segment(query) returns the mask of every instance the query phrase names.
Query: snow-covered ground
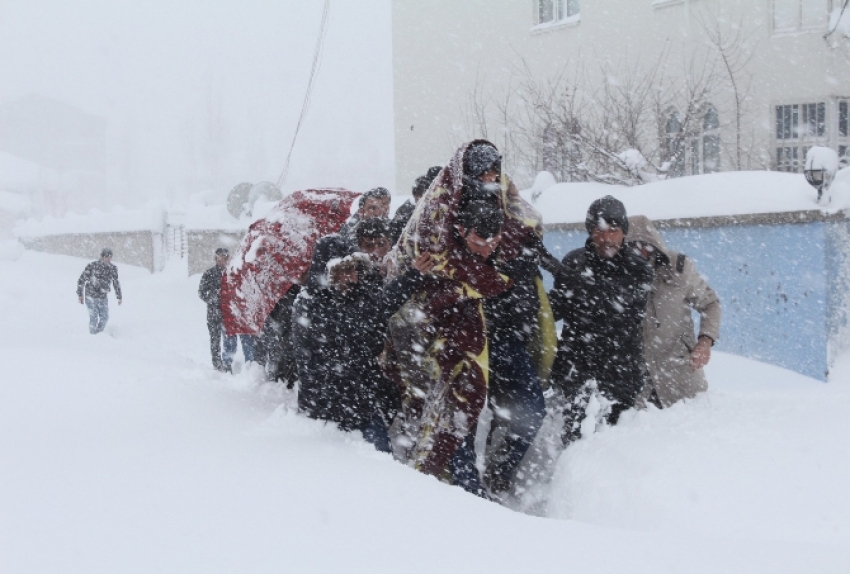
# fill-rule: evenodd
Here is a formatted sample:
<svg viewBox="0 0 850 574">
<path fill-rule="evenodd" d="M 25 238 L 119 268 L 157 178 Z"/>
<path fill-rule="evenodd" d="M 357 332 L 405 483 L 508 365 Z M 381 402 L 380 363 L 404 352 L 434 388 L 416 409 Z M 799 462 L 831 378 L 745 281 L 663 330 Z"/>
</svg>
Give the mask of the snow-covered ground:
<svg viewBox="0 0 850 574">
<path fill-rule="evenodd" d="M 111 304 L 111 322 L 104 335 L 89 336 L 85 306 L 77 304 L 74 288 L 85 260 L 26 251 L 17 261 L 0 261 L 0 362 L 0 572 L 335 572 L 628 572 L 633 573 L 850 572 L 850 407 L 850 363 L 839 363 L 826 386 L 784 370 L 718 353 L 709 369 L 712 390 L 697 400 L 667 410 L 627 414 L 619 425 L 576 443 L 561 460 L 549 495 L 551 520 L 524 515 L 484 501 L 397 464 L 359 439 L 293 413 L 293 395 L 247 371 L 233 377 L 210 369 L 203 303 L 196 296 L 198 276 L 187 279 L 177 265 L 155 276 L 142 269 L 120 266 L 125 305 Z"/>
</svg>

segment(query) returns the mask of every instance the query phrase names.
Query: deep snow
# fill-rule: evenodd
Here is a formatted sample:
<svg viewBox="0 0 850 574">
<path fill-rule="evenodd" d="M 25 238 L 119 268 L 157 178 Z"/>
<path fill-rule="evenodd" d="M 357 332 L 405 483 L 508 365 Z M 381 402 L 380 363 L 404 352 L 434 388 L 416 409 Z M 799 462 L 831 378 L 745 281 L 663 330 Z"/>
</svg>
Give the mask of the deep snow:
<svg viewBox="0 0 850 574">
<path fill-rule="evenodd" d="M 557 183 L 551 175 L 544 172 L 538 175 L 533 187 L 520 193 L 545 215 L 545 223 L 572 223 L 584 221 L 587 207 L 593 200 L 609 194 L 621 200 L 625 205 L 629 214 L 643 214 L 654 220 L 666 219 L 807 211 L 821 209 L 830 214 L 850 207 L 850 190 L 843 185 L 833 185 L 832 201 L 817 202 L 817 193 L 806 181 L 803 175 L 768 171 L 725 172 L 669 179 L 632 187 L 616 186 L 593 182 Z M 845 168 L 844 173 L 836 177 L 836 184 L 850 175 L 850 170 Z"/>
<path fill-rule="evenodd" d="M 0 261 L 0 313 L 6 326 L 0 334 L 0 571 L 6 572 L 567 572 L 850 572 L 850 466 L 845 449 L 850 433 L 850 365 L 840 361 L 826 386 L 777 368 L 718 353 L 708 372 L 712 387 L 706 396 L 671 409 L 626 415 L 622 423 L 575 444 L 561 460 L 550 495 L 549 513 L 569 520 L 549 520 L 516 513 L 419 474 L 378 453 L 360 439 L 294 414 L 292 393 L 262 381 L 250 368 L 237 376 L 219 375 L 209 365 L 203 303 L 196 296 L 198 276 L 187 279 L 178 264 L 159 274 L 119 265 L 125 300 L 120 308 L 111 300 L 111 321 L 104 335 L 89 336 L 85 307 L 77 303 L 73 288 L 85 260 L 26 251 L 17 261 Z"/>
</svg>

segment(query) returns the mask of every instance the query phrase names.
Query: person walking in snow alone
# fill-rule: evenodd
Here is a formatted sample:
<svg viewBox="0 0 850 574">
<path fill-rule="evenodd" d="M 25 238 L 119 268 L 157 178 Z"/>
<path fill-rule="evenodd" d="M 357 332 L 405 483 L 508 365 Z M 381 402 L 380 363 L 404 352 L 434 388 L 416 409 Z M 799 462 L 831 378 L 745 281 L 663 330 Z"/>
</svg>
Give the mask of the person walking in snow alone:
<svg viewBox="0 0 850 574">
<path fill-rule="evenodd" d="M 591 423 L 603 419 L 612 425 L 617 423 L 620 414 L 633 406 L 645 383 L 645 366 L 643 350 L 642 323 L 653 278 L 653 268 L 623 242 L 630 226 L 624 205 L 612 196 L 606 196 L 593 202 L 588 210 L 585 223 L 589 236 L 584 247 L 570 252 L 562 261 L 563 269 L 556 276 L 550 299 L 555 320 L 563 320 L 563 329 L 552 374 L 552 385 L 563 393 L 566 403 L 564 408 L 565 426 L 562 436 L 565 445 L 581 437 L 581 426 L 587 415 L 592 415 Z"/>
<path fill-rule="evenodd" d="M 231 370 L 232 361 L 237 347 L 237 336 L 227 336 L 224 326 L 221 305 L 221 282 L 231 253 L 225 248 L 218 248 L 215 252 L 215 266 L 204 272 L 199 285 L 198 295 L 207 305 L 207 324 L 210 337 L 210 347 L 213 365 L 216 370 L 227 372 Z M 253 337 L 249 335 L 241 335 L 242 346 L 246 361 L 253 361 Z M 224 353 L 221 352 L 223 340 Z"/>
<path fill-rule="evenodd" d="M 698 272 L 693 262 L 683 254 L 669 250 L 655 227 L 646 216 L 630 216 L 626 242 L 635 252 L 650 263 L 655 271 L 643 326 L 644 352 L 650 377 L 638 401 L 638 405 L 650 402 L 660 408 L 669 407 L 679 400 L 693 397 L 709 388 L 702 368 L 710 361 L 712 346 L 719 336 L 721 313 L 719 297 Z M 696 337 L 691 312 L 692 308 L 700 314 L 699 332 Z"/>
<path fill-rule="evenodd" d="M 113 253 L 110 248 L 103 248 L 100 259 L 89 263 L 85 268 L 78 281 L 77 288 L 77 294 L 80 305 L 85 302 L 88 309 L 90 319 L 89 328 L 91 334 L 96 334 L 102 332 L 106 326 L 109 316 L 107 294 L 111 290 L 110 286 L 114 285 L 117 302 L 120 306 L 122 302 L 122 294 L 118 276 L 117 267 L 111 263 Z"/>
</svg>

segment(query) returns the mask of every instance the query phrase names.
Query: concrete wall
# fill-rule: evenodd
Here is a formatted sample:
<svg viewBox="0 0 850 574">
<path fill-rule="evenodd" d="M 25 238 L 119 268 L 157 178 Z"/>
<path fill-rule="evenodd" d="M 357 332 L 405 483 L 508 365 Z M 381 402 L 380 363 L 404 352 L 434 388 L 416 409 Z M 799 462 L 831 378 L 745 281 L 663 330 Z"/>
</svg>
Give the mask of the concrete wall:
<svg viewBox="0 0 850 574">
<path fill-rule="evenodd" d="M 780 33 L 773 29 L 773 0 L 686 0 L 663 3 L 650 0 L 583 0 L 578 24 L 541 28 L 535 26 L 535 0 L 431 0 L 424 2 L 393 0 L 393 44 L 396 189 L 408 189 L 415 178 L 433 164 L 446 164 L 459 144 L 475 137 L 487 137 L 503 150 L 510 146 L 510 134 L 499 131 L 498 104 L 504 102 L 526 66 L 540 80 L 551 78 L 580 62 L 587 77 L 599 76 L 600 61 L 635 69 L 648 68 L 667 49 L 669 73 L 687 74 L 690 55 L 705 49 L 705 35 L 701 22 L 716 19 L 728 27 L 740 24 L 756 50 L 747 70 L 753 74 L 743 132 L 766 154 L 774 154 L 775 104 L 828 101 L 827 123 L 836 122 L 835 98 L 850 98 L 850 61 L 839 51 L 828 48 L 822 37 L 826 30 L 826 19 L 821 29 L 794 33 Z M 720 112 L 722 147 L 721 169 L 730 169 L 735 136 L 731 91 L 727 87 L 710 99 Z M 478 85 L 481 101 L 487 102 L 490 131 L 486 135 L 463 110 Z M 520 184 L 529 185 L 527 178 L 519 177 Z"/>
<path fill-rule="evenodd" d="M 186 230 L 188 266 L 188 276 L 203 272 L 214 265 L 214 253 L 217 248 L 224 247 L 229 249 L 232 254 L 247 231 L 196 230 Z"/>
<path fill-rule="evenodd" d="M 659 230 L 670 248 L 687 254 L 720 297 L 723 308 L 721 335 L 715 349 L 777 365 L 825 381 L 832 357 L 847 347 L 848 273 L 848 241 L 850 226 L 845 218 L 824 216 L 819 212 L 801 212 L 792 214 L 774 214 L 739 217 L 687 219 L 658 222 Z M 560 259 L 570 251 L 583 245 L 588 235 L 582 225 L 552 226 L 546 231 L 545 244 Z"/>
<path fill-rule="evenodd" d="M 132 232 L 120 232 L 56 235 L 37 237 L 23 237 L 19 239 L 27 249 L 50 253 L 74 256 L 93 260 L 98 259 L 103 248 L 110 247 L 113 252 L 113 262 L 143 267 L 152 272 L 160 271 L 164 263 L 162 254 L 163 234 L 148 231 L 134 231 Z"/>
</svg>

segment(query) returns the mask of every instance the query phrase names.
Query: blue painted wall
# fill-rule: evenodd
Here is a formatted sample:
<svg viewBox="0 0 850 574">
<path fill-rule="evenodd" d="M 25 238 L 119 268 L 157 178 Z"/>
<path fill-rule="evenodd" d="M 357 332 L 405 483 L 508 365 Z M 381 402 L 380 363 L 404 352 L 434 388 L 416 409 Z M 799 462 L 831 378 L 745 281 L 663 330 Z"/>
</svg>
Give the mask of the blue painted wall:
<svg viewBox="0 0 850 574">
<path fill-rule="evenodd" d="M 846 327 L 846 291 L 834 278 L 844 276 L 840 271 L 845 262 L 847 223 L 818 223 L 784 225 L 735 226 L 702 229 L 678 228 L 661 231 L 669 248 L 687 254 L 720 297 L 723 308 L 721 335 L 715 349 L 781 366 L 820 380 L 827 380 L 829 340 Z M 583 245 L 588 234 L 576 231 L 547 231 L 544 243 L 560 259 L 569 251 Z"/>
</svg>

